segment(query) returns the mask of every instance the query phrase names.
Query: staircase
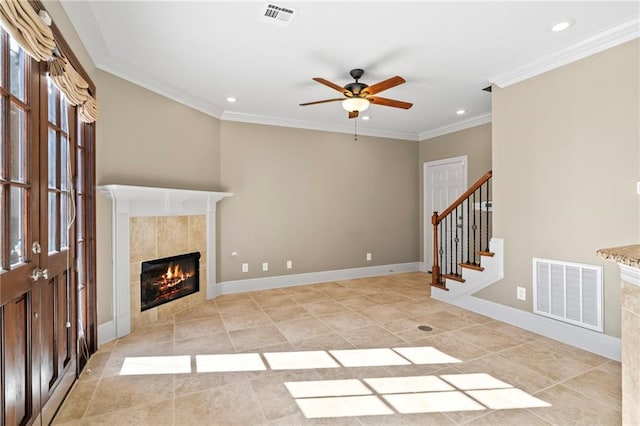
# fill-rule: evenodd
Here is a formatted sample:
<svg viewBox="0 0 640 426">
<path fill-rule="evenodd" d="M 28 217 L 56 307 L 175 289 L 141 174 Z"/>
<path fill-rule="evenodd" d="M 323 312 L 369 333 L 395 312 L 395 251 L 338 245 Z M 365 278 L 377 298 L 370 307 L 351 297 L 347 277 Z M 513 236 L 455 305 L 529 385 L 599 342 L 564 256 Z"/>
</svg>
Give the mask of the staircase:
<svg viewBox="0 0 640 426">
<path fill-rule="evenodd" d="M 450 301 L 475 292 L 501 279 L 503 275 L 503 242 L 499 239 L 492 238 L 491 185 L 492 172 L 488 171 L 446 209 L 442 213 L 434 212 L 432 217 L 433 235 L 432 297 L 446 301 Z"/>
<path fill-rule="evenodd" d="M 440 214 L 436 212 L 432 215 L 434 254 L 432 270 L 431 297 L 458 307 L 523 329 L 616 360 L 620 359 L 620 339 L 606 334 L 570 324 L 520 309 L 498 303 L 474 294 L 504 278 L 504 240 L 492 236 L 491 190 L 491 172 L 488 172 L 446 209 Z"/>
</svg>

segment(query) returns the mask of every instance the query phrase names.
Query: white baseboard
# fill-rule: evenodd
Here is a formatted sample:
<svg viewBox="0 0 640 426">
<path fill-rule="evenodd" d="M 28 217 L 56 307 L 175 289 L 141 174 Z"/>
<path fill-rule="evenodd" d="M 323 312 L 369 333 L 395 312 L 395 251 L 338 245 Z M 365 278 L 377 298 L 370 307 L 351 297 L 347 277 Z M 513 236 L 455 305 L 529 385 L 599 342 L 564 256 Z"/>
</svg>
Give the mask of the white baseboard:
<svg viewBox="0 0 640 426">
<path fill-rule="evenodd" d="M 109 321 L 98 325 L 97 335 L 98 339 L 98 347 L 106 343 L 115 339 L 116 337 L 116 326 L 114 320 Z"/>
<path fill-rule="evenodd" d="M 219 294 L 229 294 L 271 289 L 294 286 L 327 282 L 339 280 L 352 279 L 408 272 L 415 272 L 420 270 L 419 262 L 410 262 L 408 263 L 395 264 L 327 271 L 286 275 L 242 280 L 225 281 L 217 284 L 220 290 Z"/>
<path fill-rule="evenodd" d="M 532 313 L 468 295 L 452 301 L 443 300 L 445 302 L 518 327 L 570 345 L 617 361 L 621 361 L 621 339 L 541 316 Z M 434 299 L 439 299 L 436 295 L 432 295 Z"/>
</svg>

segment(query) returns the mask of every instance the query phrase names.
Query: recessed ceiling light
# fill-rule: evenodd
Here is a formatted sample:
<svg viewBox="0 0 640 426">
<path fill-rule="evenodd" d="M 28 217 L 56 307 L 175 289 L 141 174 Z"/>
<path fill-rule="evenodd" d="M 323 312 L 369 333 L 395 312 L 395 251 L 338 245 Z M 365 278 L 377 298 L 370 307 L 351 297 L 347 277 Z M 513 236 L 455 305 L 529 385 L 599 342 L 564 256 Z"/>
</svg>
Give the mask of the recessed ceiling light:
<svg viewBox="0 0 640 426">
<path fill-rule="evenodd" d="M 367 120 L 371 119 L 370 118 L 370 116 L 365 116 L 367 115 L 363 116 L 362 115 L 361 119 L 366 121 Z"/>
<path fill-rule="evenodd" d="M 560 32 L 565 30 L 572 26 L 574 22 L 573 20 L 566 20 L 557 23 L 550 29 L 554 32 Z"/>
<path fill-rule="evenodd" d="M 464 109 L 459 109 L 455 111 L 457 115 L 462 115 L 466 114 L 467 111 Z"/>
<path fill-rule="evenodd" d="M 226 98 L 227 102 L 232 103 L 236 102 L 238 100 L 234 97 L 228 97 Z"/>
</svg>

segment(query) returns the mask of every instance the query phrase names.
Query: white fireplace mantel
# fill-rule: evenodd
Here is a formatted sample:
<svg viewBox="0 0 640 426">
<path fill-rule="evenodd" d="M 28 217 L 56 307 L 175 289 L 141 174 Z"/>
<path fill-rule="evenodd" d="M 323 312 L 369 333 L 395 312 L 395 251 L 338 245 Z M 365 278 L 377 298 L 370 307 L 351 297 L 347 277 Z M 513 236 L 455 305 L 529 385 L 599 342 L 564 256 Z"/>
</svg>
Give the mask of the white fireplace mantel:
<svg viewBox="0 0 640 426">
<path fill-rule="evenodd" d="M 113 243 L 113 338 L 123 337 L 131 332 L 130 271 L 129 218 L 134 217 L 205 215 L 207 224 L 206 279 L 206 296 L 208 300 L 217 296 L 216 276 L 216 203 L 226 197 L 231 197 L 233 193 L 208 191 L 113 184 L 98 186 L 99 190 L 112 200 Z M 99 336 L 99 340 L 107 341 L 103 338 Z"/>
</svg>

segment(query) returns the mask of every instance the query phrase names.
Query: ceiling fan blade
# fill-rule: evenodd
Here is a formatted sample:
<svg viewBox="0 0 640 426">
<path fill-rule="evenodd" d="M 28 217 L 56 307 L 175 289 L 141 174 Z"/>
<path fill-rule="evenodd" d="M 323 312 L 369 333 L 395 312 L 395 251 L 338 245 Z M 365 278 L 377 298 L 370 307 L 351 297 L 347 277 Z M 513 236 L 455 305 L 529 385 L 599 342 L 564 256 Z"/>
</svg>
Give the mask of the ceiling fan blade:
<svg viewBox="0 0 640 426">
<path fill-rule="evenodd" d="M 414 105 L 412 103 L 401 101 L 386 98 L 378 97 L 366 97 L 372 103 L 378 105 L 388 106 L 397 108 L 408 109 Z"/>
<path fill-rule="evenodd" d="M 345 95 L 350 96 L 354 95 L 350 91 L 338 85 L 327 80 L 322 78 L 316 77 L 317 78 L 313 78 L 313 80 L 329 87 L 344 94 Z"/>
<path fill-rule="evenodd" d="M 362 90 L 362 93 L 366 95 L 373 95 L 380 92 L 399 85 L 405 83 L 406 81 L 405 79 L 399 76 L 395 76 L 388 79 L 372 85 Z"/>
<path fill-rule="evenodd" d="M 334 99 L 329 99 L 317 101 L 310 102 L 298 104 L 301 106 L 306 106 L 310 105 L 326 103 L 331 102 L 342 101 L 346 98 L 332 98 Z"/>
<path fill-rule="evenodd" d="M 348 113 L 348 118 L 350 119 L 357 118 L 359 114 L 359 112 L 357 111 L 352 111 Z"/>
</svg>

